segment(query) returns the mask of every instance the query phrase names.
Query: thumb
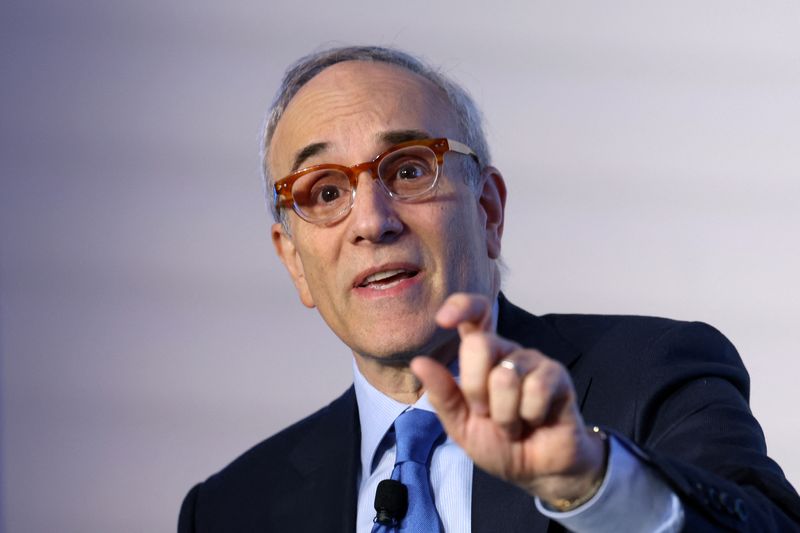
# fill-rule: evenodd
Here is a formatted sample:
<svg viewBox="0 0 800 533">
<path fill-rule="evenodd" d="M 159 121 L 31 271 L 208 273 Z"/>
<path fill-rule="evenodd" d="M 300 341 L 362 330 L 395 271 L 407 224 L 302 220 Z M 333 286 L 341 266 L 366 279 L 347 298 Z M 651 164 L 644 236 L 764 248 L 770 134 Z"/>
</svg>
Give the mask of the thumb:
<svg viewBox="0 0 800 533">
<path fill-rule="evenodd" d="M 446 432 L 457 442 L 469 416 L 469 408 L 461 390 L 448 369 L 437 361 L 429 357 L 418 356 L 411 361 L 410 366 L 411 370 L 420 381 L 427 392 L 431 404 L 435 409 L 440 420 Z"/>
</svg>

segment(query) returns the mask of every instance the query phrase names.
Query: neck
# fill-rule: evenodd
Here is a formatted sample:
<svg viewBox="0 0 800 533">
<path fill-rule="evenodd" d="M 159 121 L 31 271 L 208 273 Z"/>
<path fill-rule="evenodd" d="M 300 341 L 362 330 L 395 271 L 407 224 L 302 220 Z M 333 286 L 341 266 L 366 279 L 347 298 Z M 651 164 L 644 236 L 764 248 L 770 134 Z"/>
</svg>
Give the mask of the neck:
<svg viewBox="0 0 800 533">
<path fill-rule="evenodd" d="M 401 403 L 414 404 L 425 392 L 420 382 L 409 368 L 410 359 L 385 358 L 366 356 L 353 352 L 356 365 L 363 376 L 371 385 L 384 394 Z M 431 351 L 429 357 L 436 359 L 442 364 L 448 366 L 456 359 L 459 342 L 458 335 L 454 335 L 437 348 Z"/>
</svg>

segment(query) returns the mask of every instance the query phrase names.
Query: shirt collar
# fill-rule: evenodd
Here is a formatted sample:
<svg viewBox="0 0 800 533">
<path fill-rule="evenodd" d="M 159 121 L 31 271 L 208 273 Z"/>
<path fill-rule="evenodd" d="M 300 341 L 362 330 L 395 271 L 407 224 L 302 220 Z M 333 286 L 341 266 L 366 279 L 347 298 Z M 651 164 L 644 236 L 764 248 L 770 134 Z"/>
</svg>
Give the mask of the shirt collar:
<svg viewBox="0 0 800 533">
<path fill-rule="evenodd" d="M 386 395 L 371 385 L 361 373 L 353 359 L 354 386 L 358 408 L 361 431 L 361 448 L 360 452 L 362 476 L 368 476 L 372 470 L 375 452 L 396 418 L 405 411 L 413 407 L 435 412 L 428 399 L 427 393 L 423 394 L 413 406 L 397 401 Z M 499 303 L 495 300 L 492 310 L 492 329 L 496 332 Z M 458 359 L 449 367 L 458 380 Z"/>
<path fill-rule="evenodd" d="M 353 359 L 354 386 L 358 408 L 361 431 L 361 456 L 362 476 L 368 476 L 371 472 L 374 453 L 384 436 L 398 416 L 410 406 L 397 401 L 384 394 L 371 385 L 361 373 Z"/>
</svg>

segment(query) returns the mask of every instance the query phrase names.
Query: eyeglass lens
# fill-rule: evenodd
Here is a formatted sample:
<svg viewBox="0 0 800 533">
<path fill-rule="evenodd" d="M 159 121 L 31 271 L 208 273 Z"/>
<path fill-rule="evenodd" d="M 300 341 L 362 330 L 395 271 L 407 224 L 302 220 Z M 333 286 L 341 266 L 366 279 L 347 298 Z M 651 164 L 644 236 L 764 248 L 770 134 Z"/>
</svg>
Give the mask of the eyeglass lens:
<svg viewBox="0 0 800 533">
<path fill-rule="evenodd" d="M 352 205 L 354 194 L 348 175 L 341 170 L 333 169 L 322 169 L 305 174 L 295 181 L 292 187 L 292 194 L 296 208 L 305 219 L 313 221 L 329 220 L 346 212 Z M 377 168 L 378 176 L 387 192 L 393 197 L 407 199 L 423 194 L 434 186 L 437 176 L 437 158 L 433 150 L 424 146 L 408 146 L 386 154 L 380 161 Z"/>
</svg>

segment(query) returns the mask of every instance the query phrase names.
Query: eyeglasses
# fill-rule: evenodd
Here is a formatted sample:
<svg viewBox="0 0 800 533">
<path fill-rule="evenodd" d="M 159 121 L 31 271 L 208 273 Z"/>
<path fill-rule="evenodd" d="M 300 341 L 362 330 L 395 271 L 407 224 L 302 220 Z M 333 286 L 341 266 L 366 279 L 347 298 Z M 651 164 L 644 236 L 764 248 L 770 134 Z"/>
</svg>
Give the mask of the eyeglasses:
<svg viewBox="0 0 800 533">
<path fill-rule="evenodd" d="M 354 204 L 358 179 L 362 172 L 369 171 L 373 179 L 377 179 L 386 193 L 393 199 L 408 200 L 422 196 L 436 186 L 445 154 L 451 151 L 471 156 L 478 163 L 478 158 L 474 151 L 460 142 L 444 138 L 409 141 L 393 146 L 370 161 L 351 166 L 328 164 L 316 165 L 299 170 L 274 183 L 274 204 L 281 208 L 291 207 L 302 218 L 311 223 L 320 224 L 332 222 L 345 216 Z"/>
</svg>

